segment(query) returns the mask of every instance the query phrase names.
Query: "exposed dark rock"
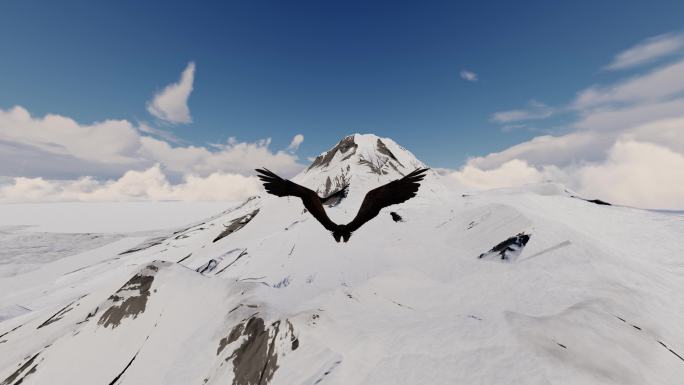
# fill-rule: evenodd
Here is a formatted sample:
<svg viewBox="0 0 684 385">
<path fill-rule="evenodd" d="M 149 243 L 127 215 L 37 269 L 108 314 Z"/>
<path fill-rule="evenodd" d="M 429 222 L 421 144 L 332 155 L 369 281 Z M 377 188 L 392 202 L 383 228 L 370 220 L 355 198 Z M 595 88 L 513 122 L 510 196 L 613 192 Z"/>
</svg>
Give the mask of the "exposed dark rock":
<svg viewBox="0 0 684 385">
<path fill-rule="evenodd" d="M 151 264 L 134 276 L 119 289 L 116 293 L 109 297 L 108 301 L 112 302 L 111 306 L 103 313 L 98 322 L 98 325 L 102 325 L 106 328 L 111 324 L 113 329 L 120 325 L 121 321 L 125 318 L 131 317 L 135 318 L 145 310 L 148 299 L 151 293 L 150 289 L 154 279 L 154 275 L 158 269 L 156 265 Z M 137 292 L 137 295 L 129 292 Z"/>
<path fill-rule="evenodd" d="M 0 334 L 0 338 L 4 337 L 10 333 L 18 329 L 24 325 L 22 324 L 21 324 L 6 332 L 2 334 Z"/>
<path fill-rule="evenodd" d="M 274 287 L 272 288 L 284 288 L 290 285 L 291 281 L 291 280 L 290 276 L 286 276 L 288 277 L 285 277 L 276 283 L 270 286 Z"/>
<path fill-rule="evenodd" d="M 94 317 L 98 312 L 99 311 L 99 307 L 96 307 L 93 311 L 88 313 L 86 317 L 83 321 L 77 322 L 77 324 L 81 324 L 86 322 L 90 320 L 90 318 Z"/>
<path fill-rule="evenodd" d="M 208 262 L 196 269 L 196 271 L 200 273 L 201 274 L 209 273 L 215 269 L 218 265 L 218 262 L 214 259 L 210 259 Z"/>
<path fill-rule="evenodd" d="M 175 237 L 173 238 L 177 240 L 182 239 L 188 238 L 191 236 L 187 234 L 193 232 L 206 230 L 206 228 L 204 227 L 200 227 L 194 228 L 195 227 L 187 229 Z"/>
<path fill-rule="evenodd" d="M 387 171 L 383 167 L 390 161 L 387 159 L 367 159 L 361 155 L 359 158 L 359 164 L 367 166 L 371 171 L 372 173 L 380 175 L 386 175 Z"/>
<path fill-rule="evenodd" d="M 317 194 L 326 198 L 322 198 L 322 203 L 330 206 L 331 207 L 340 203 L 347 195 L 347 190 L 349 186 L 351 178 L 349 174 L 350 170 L 349 164 L 346 169 L 341 167 L 339 173 L 332 178 L 328 176 L 322 189 L 318 187 Z"/>
<path fill-rule="evenodd" d="M 599 199 L 592 199 L 590 200 L 585 200 L 588 202 L 600 205 L 606 205 L 611 206 L 612 204 L 601 200 Z"/>
<path fill-rule="evenodd" d="M 336 190 L 325 197 L 321 199 L 321 203 L 330 207 L 337 206 L 343 199 L 347 197 L 348 193 L 348 189 L 349 185 L 346 184 Z M 326 181 L 326 191 L 330 191 L 330 178 L 328 177 Z"/>
<path fill-rule="evenodd" d="M 308 171 L 315 167 L 324 167 L 328 166 L 338 151 L 342 154 L 345 154 L 345 156 L 342 160 L 347 159 L 353 155 L 358 147 L 354 140 L 354 135 L 348 136 L 342 139 L 337 145 L 327 152 L 317 157 L 308 168 L 307 171 Z"/>
<path fill-rule="evenodd" d="M 226 360 L 232 360 L 234 376 L 232 385 L 249 385 L 266 384 L 272 379 L 275 372 L 278 368 L 277 362 L 278 356 L 275 350 L 275 340 L 278 334 L 280 326 L 280 321 L 276 321 L 266 328 L 263 319 L 253 316 L 244 323 L 244 327 L 236 325 L 221 348 L 220 342 L 218 353 L 229 344 L 231 339 L 235 341 L 241 337 L 246 337 L 243 341 Z"/>
<path fill-rule="evenodd" d="M 123 252 L 119 253 L 119 255 L 123 255 L 132 253 L 144 250 L 163 243 L 167 238 L 166 236 L 161 236 L 163 237 L 157 237 L 149 239 L 140 244 L 139 245 L 132 248 Z"/>
<path fill-rule="evenodd" d="M 660 341 L 658 341 L 658 343 L 669 351 L 678 358 L 683 361 L 684 361 L 684 357 L 683 357 L 672 349 L 667 346 L 667 345 Z"/>
<path fill-rule="evenodd" d="M 180 263 L 184 261 L 190 257 L 191 255 L 192 257 L 192 253 L 189 254 L 183 258 L 176 262 L 179 263 Z"/>
<path fill-rule="evenodd" d="M 290 336 L 291 346 L 291 350 L 296 350 L 299 346 L 299 341 L 297 337 L 295 335 L 294 328 L 291 322 L 290 323 L 288 319 L 287 323 Z"/>
<path fill-rule="evenodd" d="M 481 254 L 478 258 L 482 258 L 492 256 L 498 254 L 501 260 L 509 260 L 513 259 L 519 255 L 524 247 L 528 242 L 530 238 L 530 235 L 524 233 L 520 233 L 501 242 L 485 253 Z"/>
<path fill-rule="evenodd" d="M 234 342 L 242 335 L 244 327 L 244 323 L 240 323 L 235 326 L 231 331 L 228 336 L 223 338 L 220 340 L 218 349 L 216 354 L 219 355 L 224 349 L 228 345 Z"/>
<path fill-rule="evenodd" d="M 109 384 L 110 385 L 115 385 L 121 377 L 125 372 L 131 365 L 136 358 L 139 352 L 139 350 L 132 358 L 124 368 Z"/>
<path fill-rule="evenodd" d="M 393 169 L 399 174 L 403 176 L 406 175 L 401 171 L 394 165 L 394 163 L 390 162 L 389 162 L 389 166 Z M 398 160 L 397 163 L 399 163 Z"/>
<path fill-rule="evenodd" d="M 404 167 L 401 163 L 395 156 L 379 138 L 377 141 L 377 148 L 378 152 L 389 157 L 395 161 L 401 166 Z"/>
<path fill-rule="evenodd" d="M 324 379 L 327 376 L 340 364 L 341 364 L 342 361 L 335 361 L 331 367 L 330 367 L 325 371 L 324 372 L 321 377 L 317 379 L 314 383 L 314 385 L 321 383 Z"/>
<path fill-rule="evenodd" d="M 240 252 L 240 253 L 235 259 L 223 268 L 216 273 L 215 275 L 217 275 L 221 273 L 238 261 L 239 259 L 248 254 L 246 250 L 248 249 L 245 249 Z"/>
<path fill-rule="evenodd" d="M 84 297 L 80 297 L 80 298 L 71 302 L 62 308 L 41 324 L 36 328 L 39 329 L 46 326 L 47 326 L 62 319 L 65 314 L 69 312 L 73 309 L 72 304 Z"/>
<path fill-rule="evenodd" d="M 286 231 L 287 231 L 291 229 L 295 226 L 301 222 L 303 221 L 301 220 L 297 220 L 293 222 L 292 223 L 283 229 Z"/>
<path fill-rule="evenodd" d="M 570 195 L 570 197 L 582 200 L 587 202 L 592 203 L 599 205 L 603 205 L 612 206 L 612 204 L 608 202 L 598 199 L 587 199 L 572 195 Z"/>
<path fill-rule="evenodd" d="M 235 219 L 231 221 L 231 223 L 225 227 L 224 231 L 215 238 L 212 242 L 216 242 L 225 237 L 239 230 L 249 223 L 258 213 L 260 209 L 256 209 L 250 213 Z"/>
<path fill-rule="evenodd" d="M 403 218 L 398 214 L 395 212 L 390 212 L 390 214 L 394 222 L 403 222 Z"/>
<path fill-rule="evenodd" d="M 17 385 L 23 382 L 25 378 L 36 371 L 37 364 L 31 367 L 40 353 L 40 352 L 34 355 L 23 364 L 20 365 L 20 367 L 4 380 L 0 385 Z M 25 375 L 21 376 L 23 372 Z"/>
</svg>

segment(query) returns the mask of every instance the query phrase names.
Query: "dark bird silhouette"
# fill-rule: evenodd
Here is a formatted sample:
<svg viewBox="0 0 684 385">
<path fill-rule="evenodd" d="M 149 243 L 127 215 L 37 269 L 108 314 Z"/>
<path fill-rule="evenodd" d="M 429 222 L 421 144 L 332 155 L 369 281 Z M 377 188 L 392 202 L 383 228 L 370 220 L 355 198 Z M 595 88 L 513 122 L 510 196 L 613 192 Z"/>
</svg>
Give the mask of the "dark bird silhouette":
<svg viewBox="0 0 684 385">
<path fill-rule="evenodd" d="M 355 218 L 347 224 L 340 225 L 333 222 L 326 214 L 323 203 L 329 201 L 335 194 L 346 194 L 347 185 L 341 190 L 323 199 L 314 191 L 278 176 L 269 170 L 265 169 L 256 169 L 258 176 L 262 181 L 267 192 L 280 197 L 289 196 L 300 197 L 305 207 L 328 231 L 332 232 L 333 236 L 338 243 L 341 239 L 346 243 L 353 232 L 357 230 L 364 224 L 378 215 L 382 208 L 392 205 L 402 203 L 415 196 L 428 168 L 418 169 L 403 177 L 376 188 L 367 193 Z"/>
</svg>

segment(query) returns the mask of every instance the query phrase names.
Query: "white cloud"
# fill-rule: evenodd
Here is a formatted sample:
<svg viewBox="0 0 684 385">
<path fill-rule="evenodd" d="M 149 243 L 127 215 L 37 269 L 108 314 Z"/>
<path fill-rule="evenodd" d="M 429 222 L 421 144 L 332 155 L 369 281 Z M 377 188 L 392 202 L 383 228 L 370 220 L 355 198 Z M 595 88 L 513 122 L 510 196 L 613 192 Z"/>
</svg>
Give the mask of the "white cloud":
<svg viewBox="0 0 684 385">
<path fill-rule="evenodd" d="M 23 107 L 17 106 L 6 110 L 0 109 L 0 201 L 173 199 L 190 200 L 236 200 L 257 192 L 258 180 L 252 176 L 254 167 L 267 167 L 289 178 L 304 168 L 295 153 L 304 138 L 301 134 L 295 135 L 287 149 L 275 151 L 270 149 L 270 138 L 250 143 L 231 138 L 224 143 L 201 146 L 185 144 L 171 132 L 142 123 L 134 124 L 126 120 L 107 120 L 85 125 L 65 116 L 48 114 L 43 117 L 33 116 Z M 160 119 L 174 123 L 191 122 L 187 101 L 193 87 L 195 64 L 190 62 L 178 82 L 170 85 L 156 95 L 148 107 L 149 111 Z"/>
<path fill-rule="evenodd" d="M 517 159 L 512 159 L 493 169 L 488 170 L 484 170 L 472 164 L 468 164 L 458 171 L 453 172 L 447 175 L 455 179 L 458 183 L 469 188 L 486 190 L 501 187 L 515 187 L 530 183 L 539 182 L 543 181 L 543 176 L 541 172 L 535 168 L 529 165 L 526 161 Z"/>
<path fill-rule="evenodd" d="M 156 136 L 165 140 L 169 142 L 175 143 L 179 143 L 184 142 L 170 131 L 157 128 L 151 126 L 143 122 L 138 124 L 138 129 L 141 133 Z"/>
<path fill-rule="evenodd" d="M 634 67 L 651 62 L 657 59 L 676 53 L 684 48 L 684 34 L 679 34 L 669 33 L 646 39 L 634 46 L 616 55 L 613 61 L 604 68 L 611 70 L 620 70 Z"/>
<path fill-rule="evenodd" d="M 667 98 L 676 96 L 684 92 L 684 59 L 676 62 L 657 68 L 646 74 L 621 81 L 608 87 L 594 86 L 579 92 L 573 103 L 574 108 L 585 109 L 604 105 L 649 102 L 659 101 Z"/>
<path fill-rule="evenodd" d="M 554 110 L 546 105 L 532 99 L 528 104 L 528 107 L 524 109 L 519 109 L 495 112 L 491 118 L 494 121 L 500 123 L 507 123 L 532 120 L 544 119 L 551 116 L 554 112 Z"/>
<path fill-rule="evenodd" d="M 239 142 L 233 137 L 226 143 L 209 147 L 189 145 L 182 146 L 169 142 L 174 138 L 165 132 L 142 124 L 137 127 L 127 120 L 111 120 L 85 125 L 63 116 L 50 114 L 43 117 L 34 117 L 23 107 L 15 107 L 8 110 L 0 110 L 0 175 L 11 176 L 25 176 L 36 175 L 45 177 L 90 175 L 111 177 L 121 175 L 126 171 L 146 169 L 159 162 L 167 170 L 178 175 L 193 174 L 204 176 L 216 172 L 251 174 L 254 167 L 264 166 L 289 177 L 305 167 L 298 162 L 298 157 L 289 150 L 271 151 L 269 138 L 252 143 Z M 294 144 L 299 139 L 295 135 Z M 153 134 L 159 138 L 146 135 Z"/>
<path fill-rule="evenodd" d="M 464 69 L 460 71 L 460 77 L 465 80 L 467 81 L 474 82 L 478 81 L 478 75 L 475 73 L 471 71 Z"/>
<path fill-rule="evenodd" d="M 98 181 L 90 177 L 85 177 L 75 180 L 63 181 L 21 177 L 15 178 L 10 182 L 0 186 L 0 202 L 45 202 L 68 201 L 125 201 L 148 200 L 220 201 L 237 201 L 259 193 L 261 186 L 256 177 L 230 173 L 214 172 L 205 177 L 190 174 L 185 176 L 182 182 L 175 184 L 171 183 L 158 164 L 146 170 L 127 172 L 117 180 Z"/>
<path fill-rule="evenodd" d="M 481 189 L 514 186 L 546 180 L 557 181 L 588 197 L 604 199 L 620 204 L 651 208 L 684 209 L 684 123 L 684 60 L 678 59 L 670 63 L 629 78 L 621 79 L 610 85 L 595 85 L 580 91 L 568 107 L 553 108 L 542 105 L 531 105 L 524 109 L 499 112 L 491 117 L 505 127 L 513 122 L 545 118 L 559 112 L 576 114 L 576 119 L 567 125 L 566 133 L 559 135 L 542 135 L 489 155 L 471 158 L 464 167 L 448 175 L 467 187 Z M 644 42 L 628 54 L 617 55 L 622 61 L 614 68 L 632 66 L 666 55 L 662 44 L 670 34 Z"/>
<path fill-rule="evenodd" d="M 293 137 L 293 138 L 291 142 L 288 147 L 288 151 L 289 150 L 294 152 L 297 151 L 299 147 L 304 140 L 304 136 L 302 134 L 298 134 Z"/>
<path fill-rule="evenodd" d="M 470 162 L 459 170 L 444 174 L 466 188 L 479 189 L 488 189 L 506 187 L 515 187 L 546 181 L 555 181 L 565 184 L 580 195 L 589 198 L 598 198 L 614 203 L 636 207 L 670 209 L 684 209 L 684 153 L 676 152 L 657 144 L 626 139 L 620 139 L 607 149 L 605 159 L 597 162 L 586 162 L 561 168 L 551 165 L 535 166 L 524 160 L 515 158 L 489 169 L 482 169 Z"/>
<path fill-rule="evenodd" d="M 684 209 L 684 154 L 675 152 L 667 148 L 655 144 L 633 141 L 618 141 L 611 149 L 605 162 L 598 164 L 586 166 L 576 171 L 577 185 L 577 191 L 587 196 L 597 196 L 607 200 L 638 207 Z"/>
<path fill-rule="evenodd" d="M 83 160 L 111 163 L 124 164 L 135 162 L 134 155 L 140 144 L 139 135 L 135 127 L 129 122 L 125 120 L 108 120 L 87 125 L 82 125 L 69 118 L 58 115 L 49 114 L 42 118 L 33 118 L 26 109 L 18 106 L 7 110 L 0 109 L 0 140 L 32 146 L 45 152 L 57 155 L 70 155 Z"/>
<path fill-rule="evenodd" d="M 464 167 L 447 175 L 466 187 L 477 189 L 488 189 L 502 187 L 511 187 L 548 180 L 559 182 L 587 197 L 604 199 L 618 204 L 647 208 L 684 209 L 684 110 L 680 110 L 679 117 L 656 120 L 633 126 L 626 126 L 619 130 L 598 130 L 582 129 L 560 136 L 539 136 L 499 152 L 480 157 L 471 158 Z"/>
<path fill-rule="evenodd" d="M 147 108 L 150 113 L 160 119 L 172 123 L 191 123 L 192 121 L 188 104 L 188 99 L 193 89 L 194 76 L 195 70 L 195 64 L 191 61 L 182 73 L 180 80 L 167 86 L 161 91 L 156 93 L 152 101 L 148 103 Z"/>
<path fill-rule="evenodd" d="M 175 147 L 164 141 L 149 137 L 142 137 L 140 152 L 145 158 L 160 162 L 171 171 L 184 174 L 189 173 L 204 175 L 217 171 L 251 174 L 255 167 L 266 167 L 287 176 L 290 176 L 302 170 L 304 166 L 298 163 L 298 158 L 288 151 L 278 151 L 274 152 L 270 150 L 270 139 L 262 140 L 254 143 L 238 142 L 233 137 L 225 144 L 214 144 L 212 150 L 205 147 L 191 146 Z"/>
</svg>

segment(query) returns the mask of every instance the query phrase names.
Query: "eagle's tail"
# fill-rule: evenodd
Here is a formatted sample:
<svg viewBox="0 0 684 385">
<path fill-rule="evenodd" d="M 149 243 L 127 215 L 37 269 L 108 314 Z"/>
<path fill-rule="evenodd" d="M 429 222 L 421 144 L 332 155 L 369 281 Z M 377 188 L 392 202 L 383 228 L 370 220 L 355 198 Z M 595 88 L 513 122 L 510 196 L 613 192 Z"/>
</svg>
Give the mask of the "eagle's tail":
<svg viewBox="0 0 684 385">
<path fill-rule="evenodd" d="M 350 231 L 346 228 L 347 227 L 343 225 L 341 226 L 340 226 L 332 232 L 333 236 L 338 243 L 342 240 L 346 243 L 349 239 L 351 235 L 351 231 Z"/>
</svg>

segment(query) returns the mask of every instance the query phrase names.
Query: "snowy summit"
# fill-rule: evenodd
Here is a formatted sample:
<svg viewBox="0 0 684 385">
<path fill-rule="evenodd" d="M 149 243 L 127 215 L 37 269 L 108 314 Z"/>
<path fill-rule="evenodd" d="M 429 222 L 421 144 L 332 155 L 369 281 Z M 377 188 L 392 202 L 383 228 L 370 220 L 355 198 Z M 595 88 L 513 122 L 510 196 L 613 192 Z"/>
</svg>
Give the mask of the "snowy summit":
<svg viewBox="0 0 684 385">
<path fill-rule="evenodd" d="M 263 193 L 202 221 L 149 237 L 121 234 L 103 239 L 80 235 L 72 252 L 56 252 L 26 269 L 21 260 L 2 261 L 0 283 L 0 384 L 234 384 L 323 384 L 681 384 L 684 373 L 684 283 L 680 252 L 684 247 L 684 218 L 679 214 L 604 205 L 580 199 L 559 185 L 547 184 L 478 193 L 451 190 L 439 174 L 430 169 L 415 198 L 385 209 L 345 243 L 337 243 L 295 198 L 279 198 Z M 349 184 L 348 195 L 325 206 L 331 220 L 345 223 L 352 219 L 367 191 L 427 166 L 391 139 L 357 134 L 343 138 L 292 180 L 325 196 Z"/>
</svg>

